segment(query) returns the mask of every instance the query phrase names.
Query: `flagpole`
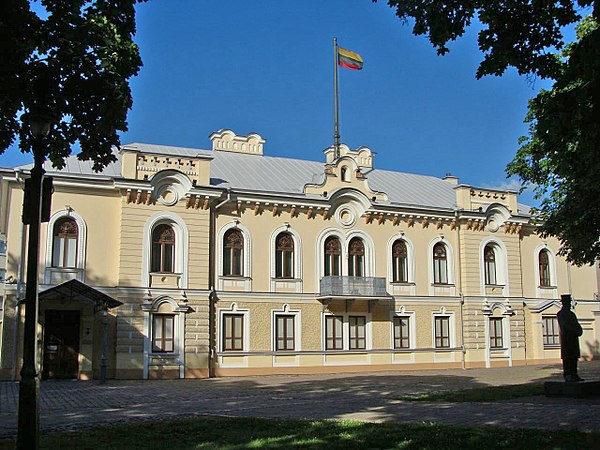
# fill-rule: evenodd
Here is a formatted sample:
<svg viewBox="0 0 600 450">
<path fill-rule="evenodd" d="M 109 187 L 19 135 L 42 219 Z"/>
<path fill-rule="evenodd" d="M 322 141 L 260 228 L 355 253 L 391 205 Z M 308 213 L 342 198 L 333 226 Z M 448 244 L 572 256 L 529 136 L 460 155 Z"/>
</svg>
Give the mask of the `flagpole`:
<svg viewBox="0 0 600 450">
<path fill-rule="evenodd" d="M 334 159 L 339 158 L 340 134 L 339 129 L 339 113 L 338 90 L 338 51 L 337 38 L 335 37 L 333 38 L 334 50 Z"/>
</svg>

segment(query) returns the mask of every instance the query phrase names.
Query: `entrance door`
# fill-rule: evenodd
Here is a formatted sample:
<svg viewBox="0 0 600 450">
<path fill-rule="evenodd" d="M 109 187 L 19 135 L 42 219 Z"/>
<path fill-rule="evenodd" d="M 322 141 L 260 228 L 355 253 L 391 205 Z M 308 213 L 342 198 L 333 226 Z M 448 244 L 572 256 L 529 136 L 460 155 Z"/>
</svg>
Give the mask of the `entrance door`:
<svg viewBox="0 0 600 450">
<path fill-rule="evenodd" d="M 50 378 L 55 379 L 70 379 L 78 377 L 79 358 L 79 331 L 80 315 L 79 311 L 57 310 L 47 310 L 45 316 L 44 351 L 42 377 L 46 379 Z"/>
</svg>

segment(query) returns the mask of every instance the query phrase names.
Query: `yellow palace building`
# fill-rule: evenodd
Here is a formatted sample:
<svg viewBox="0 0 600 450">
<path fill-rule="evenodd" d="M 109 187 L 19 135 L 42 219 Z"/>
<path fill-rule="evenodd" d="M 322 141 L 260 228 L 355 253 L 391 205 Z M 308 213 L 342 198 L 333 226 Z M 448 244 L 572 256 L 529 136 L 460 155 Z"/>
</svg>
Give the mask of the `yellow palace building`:
<svg viewBox="0 0 600 450">
<path fill-rule="evenodd" d="M 262 155 L 265 140 L 258 134 L 238 135 L 226 129 L 211 134 L 212 151 L 135 143 L 114 151 L 117 161 L 96 174 L 89 163 L 70 157 L 61 171 L 46 165 L 55 185 L 50 220 L 41 227 L 38 361 L 43 378 L 93 378 L 105 367 L 108 377 L 138 379 L 512 366 L 560 361 L 557 319 L 560 294 L 571 293 L 576 301 L 575 311 L 585 332 L 579 342 L 587 359 L 599 355 L 600 309 L 595 267 L 573 267 L 558 255 L 558 241 L 538 236 L 527 207 L 518 203 L 516 192 L 487 189 L 461 184 L 455 176 L 441 178 L 374 169 L 374 153 L 368 148 L 326 148 L 324 163 Z M 24 296 L 26 234 L 21 221 L 24 182 L 31 167 L 2 168 L 0 234 L 6 236 L 6 271 L 2 304 L 0 378 L 18 379 L 22 354 L 23 309 L 18 300 Z"/>
</svg>

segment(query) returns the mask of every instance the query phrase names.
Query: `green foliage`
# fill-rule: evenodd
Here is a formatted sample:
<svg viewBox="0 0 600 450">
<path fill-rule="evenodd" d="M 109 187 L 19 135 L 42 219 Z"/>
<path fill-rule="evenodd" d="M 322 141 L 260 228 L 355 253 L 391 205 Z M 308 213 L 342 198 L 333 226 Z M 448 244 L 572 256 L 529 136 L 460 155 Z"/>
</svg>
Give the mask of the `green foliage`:
<svg viewBox="0 0 600 450">
<path fill-rule="evenodd" d="M 79 159 L 92 161 L 95 169 L 99 170 L 115 158 L 111 147 L 120 144 L 117 132 L 127 130 L 126 114 L 133 104 L 128 79 L 137 74 L 142 64 L 137 45 L 132 40 L 135 30 L 135 0 L 41 0 L 38 10 L 46 11 L 38 15 L 32 8 L 29 0 L 5 0 L 0 3 L 0 59 L 2 63 L 0 70 L 0 154 L 18 137 L 21 151 L 28 152 L 32 146 L 27 124 L 20 120 L 21 113 L 47 107 L 53 119 L 53 126 L 48 139 L 48 157 L 56 167 L 64 167 L 64 158 L 70 155 L 72 145 L 78 141 L 81 147 Z"/>
<path fill-rule="evenodd" d="M 413 34 L 426 36 L 441 56 L 448 52 L 447 44 L 463 35 L 467 27 L 476 19 L 483 25 L 478 36 L 479 47 L 484 55 L 476 74 L 477 78 L 487 75 L 502 75 L 510 65 L 521 74 L 553 79 L 555 83 L 551 90 L 542 90 L 530 103 L 526 121 L 529 125 L 529 136 L 521 139 L 517 154 L 507 168 L 508 175 L 518 175 L 523 182 L 534 186 L 536 197 L 542 201 L 541 206 L 535 213 L 541 236 L 557 236 L 562 245 L 560 253 L 571 262 L 580 265 L 593 262 L 600 257 L 600 184 L 596 173 L 600 168 L 600 112 L 597 107 L 600 88 L 598 78 L 600 70 L 600 31 L 597 26 L 600 14 L 600 4 L 594 0 L 499 0 L 495 1 L 475 0 L 388 0 L 388 5 L 396 10 L 396 15 L 404 22 L 413 21 Z M 565 43 L 563 27 L 577 23 L 577 42 Z M 592 15 L 582 20 L 580 11 L 593 6 Z"/>
<path fill-rule="evenodd" d="M 535 186 L 536 196 L 542 200 L 540 208 L 535 212 L 539 221 L 541 234 L 558 236 L 562 244 L 561 253 L 569 260 L 579 265 L 593 262 L 600 257 L 600 185 L 597 173 L 600 167 L 600 112 L 597 107 L 600 88 L 598 77 L 600 70 L 600 30 L 596 21 L 590 15 L 577 26 L 577 41 L 568 45 L 563 52 L 559 75 L 552 89 L 542 91 L 530 101 L 526 120 L 529 124 L 529 136 L 521 139 L 521 146 L 507 169 L 509 175 L 516 175 Z"/>
</svg>

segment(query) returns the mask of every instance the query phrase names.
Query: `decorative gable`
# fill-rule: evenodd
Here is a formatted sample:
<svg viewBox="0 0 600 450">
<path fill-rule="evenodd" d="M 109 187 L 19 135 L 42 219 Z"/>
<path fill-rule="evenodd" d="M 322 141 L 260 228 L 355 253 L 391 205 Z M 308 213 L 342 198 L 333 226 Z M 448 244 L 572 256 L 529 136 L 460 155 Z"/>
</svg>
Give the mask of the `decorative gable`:
<svg viewBox="0 0 600 450">
<path fill-rule="evenodd" d="M 226 129 L 222 129 L 211 134 L 210 138 L 212 142 L 212 147 L 213 151 L 222 151 L 258 155 L 263 156 L 263 146 L 266 140 L 256 133 L 251 133 L 247 135 L 236 135 L 232 130 Z"/>
</svg>

